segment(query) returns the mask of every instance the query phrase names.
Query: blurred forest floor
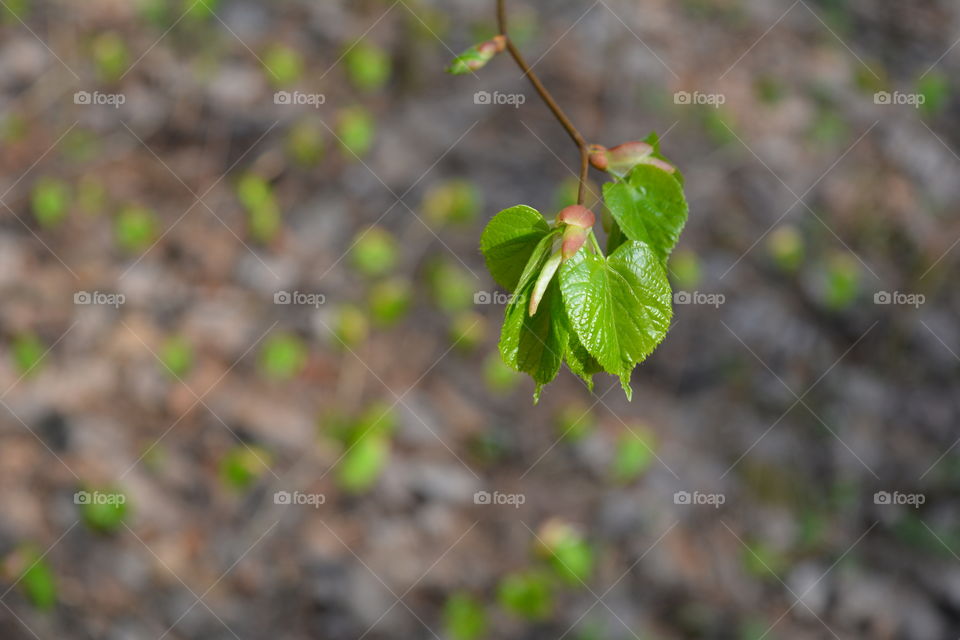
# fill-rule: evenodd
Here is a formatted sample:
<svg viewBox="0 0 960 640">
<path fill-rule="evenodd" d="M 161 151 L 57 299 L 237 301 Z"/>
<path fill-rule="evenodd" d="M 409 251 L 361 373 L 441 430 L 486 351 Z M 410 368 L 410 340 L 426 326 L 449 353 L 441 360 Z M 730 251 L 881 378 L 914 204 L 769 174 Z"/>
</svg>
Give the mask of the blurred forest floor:
<svg viewBox="0 0 960 640">
<path fill-rule="evenodd" d="M 569 202 L 576 183 L 576 151 L 510 59 L 497 59 L 474 78 L 442 73 L 452 56 L 494 32 L 492 1 L 4 0 L 0 16 L 0 506 L 0 638 L 78 640 L 520 638 L 552 640 L 850 638 L 940 640 L 960 636 L 960 456 L 957 449 L 960 225 L 960 5 L 944 0 L 881 4 L 864 0 L 625 0 L 510 2 L 513 37 L 590 141 L 611 145 L 659 131 L 664 152 L 684 173 L 692 214 L 670 266 L 677 301 L 672 332 L 634 377 L 633 403 L 604 375 L 592 393 L 567 371 L 532 406 L 532 383 L 505 370 L 495 350 L 505 295 L 494 288 L 477 248 L 481 228 L 496 211 L 523 202 L 548 214 Z"/>
</svg>

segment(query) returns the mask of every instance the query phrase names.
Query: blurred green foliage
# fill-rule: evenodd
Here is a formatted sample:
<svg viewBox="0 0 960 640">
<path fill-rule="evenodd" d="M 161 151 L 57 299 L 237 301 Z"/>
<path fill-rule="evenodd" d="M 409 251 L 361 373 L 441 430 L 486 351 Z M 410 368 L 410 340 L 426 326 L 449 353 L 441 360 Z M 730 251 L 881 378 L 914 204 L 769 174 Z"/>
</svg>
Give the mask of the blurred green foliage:
<svg viewBox="0 0 960 640">
<path fill-rule="evenodd" d="M 282 227 L 282 223 L 279 205 L 274 195 L 271 185 L 263 178 L 257 175 L 248 173 L 242 176 L 237 184 L 237 195 L 238 199 L 248 213 L 248 222 L 251 235 L 259 242 L 269 242 L 278 234 Z"/>
<path fill-rule="evenodd" d="M 917 83 L 917 92 L 924 97 L 924 101 L 920 108 L 923 114 L 930 117 L 938 115 L 945 110 L 950 100 L 952 91 L 949 76 L 935 71 L 931 71 L 920 78 Z"/>
<path fill-rule="evenodd" d="M 365 311 L 353 304 L 345 304 L 338 307 L 333 330 L 337 339 L 337 345 L 350 349 L 356 348 L 367 340 L 370 328 L 370 323 Z"/>
<path fill-rule="evenodd" d="M 35 545 L 27 544 L 17 550 L 14 554 L 17 564 L 21 566 L 18 585 L 26 598 L 34 607 L 42 611 L 52 610 L 58 601 L 58 590 L 55 576 L 51 568 Z"/>
<path fill-rule="evenodd" d="M 342 110 L 338 115 L 337 122 L 337 135 L 341 147 L 346 153 L 347 159 L 362 158 L 368 153 L 373 144 L 375 132 L 375 121 L 372 115 L 364 107 L 356 106 Z"/>
<path fill-rule="evenodd" d="M 413 293 L 412 285 L 407 279 L 399 277 L 393 277 L 377 283 L 370 288 L 368 295 L 368 302 L 371 316 L 375 324 L 382 327 L 388 327 L 394 325 L 405 317 L 410 309 Z"/>
<path fill-rule="evenodd" d="M 432 298 L 437 307 L 446 312 L 452 314 L 472 309 L 474 302 L 477 280 L 465 270 L 452 262 L 444 259 L 439 259 L 432 262 L 426 270 L 428 284 Z"/>
<path fill-rule="evenodd" d="M 635 427 L 630 430 L 622 432 L 618 438 L 613 461 L 610 470 L 611 475 L 616 482 L 625 483 L 632 482 L 645 472 L 655 459 L 656 439 L 651 431 L 643 427 Z"/>
<path fill-rule="evenodd" d="M 579 529 L 561 520 L 550 520 L 542 527 L 537 547 L 538 552 L 546 558 L 552 570 L 561 580 L 569 585 L 580 585 L 589 580 L 594 568 L 594 550 Z"/>
<path fill-rule="evenodd" d="M 278 381 L 290 380 L 298 375 L 306 365 L 308 358 L 308 349 L 306 344 L 297 336 L 291 333 L 279 332 L 268 337 L 261 348 L 259 362 L 261 373 L 267 378 Z"/>
<path fill-rule="evenodd" d="M 303 73 L 304 63 L 298 51 L 286 45 L 276 44 L 268 49 L 263 56 L 263 64 L 267 73 L 268 80 L 276 87 L 288 87 L 298 81 Z"/>
<path fill-rule="evenodd" d="M 451 595 L 446 601 L 443 614 L 445 634 L 452 640 L 479 640 L 485 636 L 488 626 L 486 613 L 482 603 L 466 593 L 459 592 Z"/>
<path fill-rule="evenodd" d="M 425 195 L 422 207 L 424 214 L 428 220 L 436 224 L 447 224 L 466 225 L 474 222 L 481 212 L 483 200 L 482 195 L 478 187 L 470 181 L 463 179 L 453 179 L 434 186 Z"/>
<path fill-rule="evenodd" d="M 42 177 L 34 184 L 31 195 L 31 208 L 36 219 L 42 228 L 50 229 L 60 225 L 67 216 L 71 195 L 70 187 L 61 180 L 49 177 Z"/>
<path fill-rule="evenodd" d="M 381 402 L 376 402 L 367 407 L 356 419 L 335 421 L 331 429 L 332 435 L 341 441 L 344 447 L 344 452 L 336 468 L 336 478 L 338 486 L 349 493 L 362 493 L 371 489 L 376 483 L 390 459 L 390 437 L 395 428 L 397 419 L 393 408 Z"/>
<path fill-rule="evenodd" d="M 558 436 L 569 441 L 575 442 L 581 440 L 594 430 L 596 426 L 596 418 L 591 408 L 581 401 L 574 401 L 562 405 L 556 415 L 554 420 Z"/>
<path fill-rule="evenodd" d="M 130 253 L 136 253 L 146 250 L 156 240 L 158 224 L 154 213 L 149 209 L 139 206 L 128 206 L 121 210 L 114 221 L 114 234 L 116 242 L 119 248 Z"/>
<path fill-rule="evenodd" d="M 846 309 L 853 303 L 860 293 L 861 277 L 861 271 L 860 266 L 856 258 L 845 252 L 836 252 L 829 255 L 825 260 L 823 302 L 829 309 L 840 310 Z"/>
<path fill-rule="evenodd" d="M 287 154 L 296 164 L 306 167 L 316 166 L 323 158 L 325 151 L 325 147 L 323 131 L 316 123 L 308 119 L 303 119 L 291 128 L 287 136 L 286 145 Z"/>
<path fill-rule="evenodd" d="M 685 249 L 676 251 L 669 257 L 669 272 L 678 288 L 682 290 L 694 290 L 699 284 L 702 277 L 702 271 L 700 262 L 695 252 Z"/>
<path fill-rule="evenodd" d="M 498 352 L 494 351 L 485 358 L 483 366 L 483 374 L 484 380 L 488 389 L 496 393 L 505 393 L 516 389 L 522 379 L 522 376 L 504 363 Z"/>
<path fill-rule="evenodd" d="M 383 87 L 389 79 L 391 71 L 391 60 L 389 54 L 374 43 L 362 40 L 349 47 L 345 54 L 343 59 L 349 80 L 354 86 L 362 91 L 374 91 Z"/>
<path fill-rule="evenodd" d="M 34 374 L 39 370 L 41 362 L 47 349 L 46 345 L 32 332 L 22 332 L 13 337 L 11 348 L 11 354 L 14 366 L 19 373 L 24 376 Z"/>
<path fill-rule="evenodd" d="M 805 251 L 803 236 L 794 226 L 786 224 L 779 227 L 770 234 L 767 240 L 767 249 L 775 264 L 782 270 L 788 272 L 795 272 L 803 262 Z"/>
<path fill-rule="evenodd" d="M 219 472 L 221 480 L 230 488 L 239 491 L 243 491 L 249 488 L 268 471 L 273 456 L 260 446 L 238 445 L 228 451 L 219 463 Z"/>
<path fill-rule="evenodd" d="M 470 351 L 476 349 L 483 341 L 486 335 L 487 325 L 486 319 L 480 314 L 474 311 L 464 311 L 456 314 L 450 322 L 450 339 L 461 351 Z"/>
<path fill-rule="evenodd" d="M 112 32 L 105 32 L 95 38 L 92 45 L 93 56 L 99 78 L 105 82 L 116 82 L 127 71 L 129 64 L 129 55 L 127 46 L 119 34 Z"/>
<path fill-rule="evenodd" d="M 129 498 L 121 491 L 113 489 L 103 489 L 101 490 L 88 490 L 85 494 L 91 498 L 79 506 L 81 516 L 86 526 L 95 531 L 102 533 L 113 533 L 121 527 L 129 511 Z"/>
<path fill-rule="evenodd" d="M 501 579 L 497 592 L 497 599 L 501 606 L 510 613 L 528 620 L 543 620 L 549 616 L 553 609 L 553 592 L 549 576 L 541 571 L 537 570 L 528 570 L 508 574 Z"/>
<path fill-rule="evenodd" d="M 369 277 L 376 277 L 386 275 L 395 269 L 399 256 L 399 246 L 392 233 L 381 227 L 373 226 L 365 229 L 356 235 L 350 254 L 353 266 L 362 274 Z"/>
<path fill-rule="evenodd" d="M 164 341 L 160 348 L 159 356 L 164 366 L 164 370 L 169 374 L 177 378 L 183 378 L 189 371 L 192 367 L 194 359 L 193 347 L 189 341 L 183 336 L 171 336 Z"/>
</svg>

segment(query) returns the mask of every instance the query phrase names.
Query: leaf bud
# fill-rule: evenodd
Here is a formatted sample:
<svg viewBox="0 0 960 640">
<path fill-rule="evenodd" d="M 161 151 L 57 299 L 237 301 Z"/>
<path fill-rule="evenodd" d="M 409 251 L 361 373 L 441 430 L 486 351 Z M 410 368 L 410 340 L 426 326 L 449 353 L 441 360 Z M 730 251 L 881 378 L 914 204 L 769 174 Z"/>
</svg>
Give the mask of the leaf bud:
<svg viewBox="0 0 960 640">
<path fill-rule="evenodd" d="M 501 34 L 491 39 L 475 45 L 455 58 L 447 69 L 448 73 L 455 75 L 462 75 L 474 72 L 482 68 L 499 53 L 503 52 L 506 48 L 506 37 Z"/>
</svg>

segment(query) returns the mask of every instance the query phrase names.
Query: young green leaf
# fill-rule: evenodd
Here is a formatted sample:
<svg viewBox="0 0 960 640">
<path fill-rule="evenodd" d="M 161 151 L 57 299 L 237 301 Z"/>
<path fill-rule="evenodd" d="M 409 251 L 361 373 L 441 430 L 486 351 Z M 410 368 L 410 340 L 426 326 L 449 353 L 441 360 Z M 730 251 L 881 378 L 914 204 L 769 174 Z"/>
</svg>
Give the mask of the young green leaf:
<svg viewBox="0 0 960 640">
<path fill-rule="evenodd" d="M 529 262 L 536 247 L 550 231 L 548 223 L 539 212 L 529 206 L 519 205 L 499 212 L 488 224 L 481 235 L 481 247 L 488 269 L 495 281 L 507 290 L 512 292 L 516 289 L 521 275 Z"/>
<path fill-rule="evenodd" d="M 635 365 L 645 359 L 662 340 L 668 329 L 672 312 L 670 287 L 662 263 L 645 243 L 633 241 L 624 244 L 606 259 L 593 253 L 580 252 L 560 266 L 559 286 L 570 323 L 585 348 L 606 371 L 618 376 L 628 398 L 632 395 L 629 385 L 630 375 Z"/>
<path fill-rule="evenodd" d="M 569 327 L 564 314 L 563 301 L 557 281 L 553 279 L 547 288 L 536 313 L 531 316 L 527 311 L 534 284 L 532 280 L 525 283 L 514 295 L 506 311 L 499 346 L 504 361 L 517 371 L 528 373 L 537 384 L 534 396 L 535 404 L 539 399 L 542 387 L 552 381 L 559 372 L 568 339 Z"/>
<path fill-rule="evenodd" d="M 643 242 L 650 246 L 661 260 L 665 260 L 676 244 L 687 219 L 688 207 L 680 183 L 673 177 L 658 167 L 642 164 L 635 167 L 622 180 L 604 185 L 604 198 L 610 212 L 625 236 L 630 240 Z"/>
<path fill-rule="evenodd" d="M 568 332 L 568 343 L 565 355 L 565 359 L 569 369 L 586 383 L 589 390 L 593 392 L 593 375 L 602 372 L 603 368 L 597 361 L 586 349 L 581 342 L 575 331 L 571 328 Z M 565 318 L 566 321 L 569 325 L 569 319 Z"/>
<path fill-rule="evenodd" d="M 478 44 L 465 51 L 454 59 L 446 71 L 453 75 L 462 75 L 474 72 L 482 68 L 495 56 L 506 49 L 506 36 L 498 35 L 493 38 Z"/>
</svg>

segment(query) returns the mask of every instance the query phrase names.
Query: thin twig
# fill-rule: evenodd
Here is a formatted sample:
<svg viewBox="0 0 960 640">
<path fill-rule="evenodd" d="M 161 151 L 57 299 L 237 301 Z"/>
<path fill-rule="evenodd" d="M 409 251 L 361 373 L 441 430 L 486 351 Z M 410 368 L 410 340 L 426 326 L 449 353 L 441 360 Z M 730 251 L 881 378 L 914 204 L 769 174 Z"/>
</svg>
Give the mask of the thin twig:
<svg viewBox="0 0 960 640">
<path fill-rule="evenodd" d="M 509 37 L 506 11 L 505 0 L 497 0 L 497 17 L 499 30 L 502 35 L 506 37 L 506 48 L 524 74 L 530 81 L 541 98 L 577 146 L 580 152 L 581 169 L 579 179 L 578 204 L 583 205 L 585 200 L 586 188 L 589 166 L 589 160 L 588 145 L 585 139 L 527 63 L 519 50 Z"/>
</svg>

